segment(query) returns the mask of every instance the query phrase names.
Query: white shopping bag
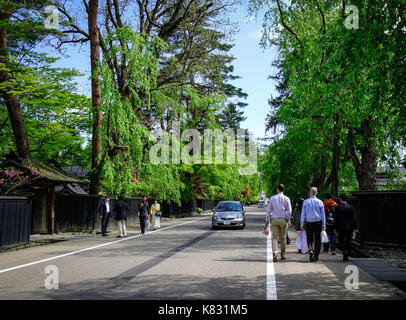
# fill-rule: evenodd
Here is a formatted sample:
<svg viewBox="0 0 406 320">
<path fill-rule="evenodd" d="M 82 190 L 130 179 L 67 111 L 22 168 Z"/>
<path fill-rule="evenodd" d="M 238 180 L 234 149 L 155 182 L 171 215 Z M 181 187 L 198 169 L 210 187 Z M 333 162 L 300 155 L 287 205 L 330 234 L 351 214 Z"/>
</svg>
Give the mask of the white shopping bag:
<svg viewBox="0 0 406 320">
<path fill-rule="evenodd" d="M 321 234 L 321 242 L 324 243 L 328 243 L 329 241 L 328 236 L 326 232 L 327 231 L 322 231 Z"/>
</svg>

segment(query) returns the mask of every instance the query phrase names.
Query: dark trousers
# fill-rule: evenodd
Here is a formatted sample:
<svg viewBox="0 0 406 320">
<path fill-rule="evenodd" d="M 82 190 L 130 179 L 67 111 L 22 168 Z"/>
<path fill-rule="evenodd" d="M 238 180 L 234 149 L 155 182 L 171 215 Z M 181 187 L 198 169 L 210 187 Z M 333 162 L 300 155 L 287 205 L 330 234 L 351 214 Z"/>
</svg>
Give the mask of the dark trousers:
<svg viewBox="0 0 406 320">
<path fill-rule="evenodd" d="M 324 251 L 328 251 L 328 250 L 330 246 L 331 251 L 335 251 L 336 249 L 336 235 L 334 231 L 334 226 L 326 225 L 326 232 L 328 236 L 329 240 L 329 242 L 327 243 L 323 243 L 324 249 Z"/>
<path fill-rule="evenodd" d="M 141 233 L 145 233 L 146 222 L 147 220 L 147 216 L 139 216 L 140 223 L 141 229 Z"/>
<path fill-rule="evenodd" d="M 347 257 L 351 255 L 351 244 L 352 232 L 350 231 L 337 230 L 338 234 L 338 239 L 340 251 L 341 249 L 344 257 Z"/>
<path fill-rule="evenodd" d="M 102 217 L 101 226 L 101 230 L 102 234 L 107 234 L 107 227 L 109 222 L 110 216 L 110 214 L 107 214 Z"/>
<path fill-rule="evenodd" d="M 315 258 L 319 257 L 321 246 L 321 237 L 322 225 L 321 221 L 319 222 L 306 222 L 306 232 L 308 247 L 309 251 L 314 251 L 314 256 Z M 314 245 L 313 247 L 313 243 L 314 241 Z"/>
</svg>

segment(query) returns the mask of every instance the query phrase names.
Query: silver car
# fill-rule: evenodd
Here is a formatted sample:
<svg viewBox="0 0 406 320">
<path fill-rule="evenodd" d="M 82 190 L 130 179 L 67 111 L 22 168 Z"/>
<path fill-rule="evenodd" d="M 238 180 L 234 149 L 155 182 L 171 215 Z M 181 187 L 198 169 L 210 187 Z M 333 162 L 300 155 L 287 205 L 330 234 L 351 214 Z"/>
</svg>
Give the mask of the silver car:
<svg viewBox="0 0 406 320">
<path fill-rule="evenodd" d="M 216 229 L 220 227 L 229 228 L 239 228 L 244 229 L 246 225 L 246 217 L 244 209 L 239 201 L 220 201 L 216 207 L 213 211 L 212 222 L 212 229 Z"/>
</svg>

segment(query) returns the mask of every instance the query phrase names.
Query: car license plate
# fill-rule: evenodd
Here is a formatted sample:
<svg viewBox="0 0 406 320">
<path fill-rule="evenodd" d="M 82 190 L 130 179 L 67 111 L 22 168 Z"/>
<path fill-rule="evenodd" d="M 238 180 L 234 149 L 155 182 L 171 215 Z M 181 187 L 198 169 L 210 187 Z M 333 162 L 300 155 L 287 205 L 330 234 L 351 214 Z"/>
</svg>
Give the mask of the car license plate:
<svg viewBox="0 0 406 320">
<path fill-rule="evenodd" d="M 225 220 L 224 223 L 226 225 L 230 224 L 230 221 L 229 220 Z"/>
</svg>

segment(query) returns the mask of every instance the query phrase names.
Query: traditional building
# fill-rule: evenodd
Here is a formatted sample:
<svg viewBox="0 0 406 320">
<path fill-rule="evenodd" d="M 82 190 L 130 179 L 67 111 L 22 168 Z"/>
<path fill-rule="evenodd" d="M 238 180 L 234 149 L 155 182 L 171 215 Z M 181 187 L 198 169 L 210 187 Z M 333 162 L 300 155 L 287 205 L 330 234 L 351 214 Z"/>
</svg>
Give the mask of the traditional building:
<svg viewBox="0 0 406 320">
<path fill-rule="evenodd" d="M 63 193 L 76 194 L 87 194 L 80 186 L 84 181 L 68 173 L 58 166 L 56 162 L 48 163 L 44 163 L 36 161 L 28 161 L 13 157 L 6 160 L 0 164 L 0 168 L 11 168 L 23 172 L 28 176 L 32 175 L 34 171 L 37 175 L 35 179 L 30 179 L 13 190 L 13 194 L 30 196 L 32 199 L 31 224 L 31 233 L 55 233 L 55 198 L 56 188 Z"/>
</svg>

